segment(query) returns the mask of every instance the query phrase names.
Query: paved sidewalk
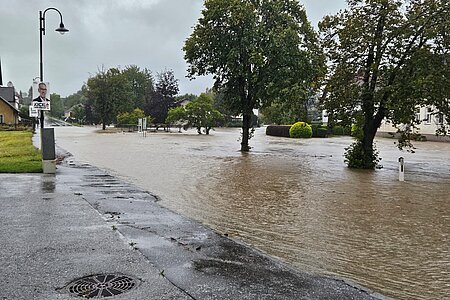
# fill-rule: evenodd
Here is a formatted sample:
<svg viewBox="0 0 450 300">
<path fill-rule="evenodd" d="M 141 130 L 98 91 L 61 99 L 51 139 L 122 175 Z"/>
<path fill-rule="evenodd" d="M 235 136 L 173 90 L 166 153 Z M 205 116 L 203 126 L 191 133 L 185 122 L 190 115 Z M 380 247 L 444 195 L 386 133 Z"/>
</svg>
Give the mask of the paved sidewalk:
<svg viewBox="0 0 450 300">
<path fill-rule="evenodd" d="M 107 299 L 307 299 L 377 299 L 384 298 L 339 280 L 299 272 L 236 241 L 220 235 L 201 225 L 160 206 L 155 197 L 103 172 L 89 165 L 70 165 L 65 164 L 58 166 L 57 175 L 31 174 L 0 174 L 0 300 L 39 299 L 75 299 L 66 286 L 72 281 L 90 275 L 101 274 L 126 275 L 135 280 L 136 285 L 128 291 Z"/>
<path fill-rule="evenodd" d="M 72 280 L 89 275 L 106 273 L 121 274 L 129 274 L 139 279 L 140 285 L 127 293 L 114 297 L 114 299 L 191 299 L 159 274 L 159 270 L 137 251 L 133 250 L 90 205 L 74 192 L 68 182 L 71 177 L 64 168 L 59 168 L 57 176 L 40 174 L 32 175 L 16 175 L 0 174 L 0 300 L 59 299 L 75 299 L 63 288 Z"/>
</svg>

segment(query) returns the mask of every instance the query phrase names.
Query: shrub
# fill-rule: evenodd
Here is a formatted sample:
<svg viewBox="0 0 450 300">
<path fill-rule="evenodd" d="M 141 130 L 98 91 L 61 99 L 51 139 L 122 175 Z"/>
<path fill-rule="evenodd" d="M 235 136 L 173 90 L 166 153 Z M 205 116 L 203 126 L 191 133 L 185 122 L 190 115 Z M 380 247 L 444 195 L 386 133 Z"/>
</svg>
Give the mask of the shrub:
<svg viewBox="0 0 450 300">
<path fill-rule="evenodd" d="M 121 125 L 137 125 L 139 117 L 140 118 L 145 118 L 144 111 L 138 108 L 137 108 L 130 112 L 122 112 L 118 114 L 117 119 L 117 123 Z"/>
<path fill-rule="evenodd" d="M 273 136 L 286 137 L 290 137 L 290 131 L 291 125 L 271 125 L 266 127 L 266 135 Z"/>
<path fill-rule="evenodd" d="M 351 135 L 351 127 L 339 125 L 337 125 L 332 128 L 332 134 L 335 135 Z"/>
<path fill-rule="evenodd" d="M 374 169 L 378 164 L 381 159 L 378 156 L 378 152 L 374 146 L 371 150 L 371 154 L 370 152 L 369 155 L 364 155 L 363 145 L 361 141 L 356 141 L 344 150 L 346 150 L 344 155 L 345 159 L 345 164 L 346 162 L 349 168 L 366 169 Z"/>
<path fill-rule="evenodd" d="M 326 126 L 317 124 L 313 124 L 311 125 L 312 131 L 312 137 L 317 137 L 324 138 L 328 136 L 327 131 L 328 131 Z"/>
<path fill-rule="evenodd" d="M 344 135 L 344 130 L 342 126 L 338 125 L 336 127 L 335 125 L 332 129 L 332 134 L 335 135 Z"/>
<path fill-rule="evenodd" d="M 297 122 L 293 125 L 292 125 L 289 131 L 290 137 L 295 138 L 311 138 L 312 136 L 312 129 L 310 125 L 304 122 Z"/>
</svg>

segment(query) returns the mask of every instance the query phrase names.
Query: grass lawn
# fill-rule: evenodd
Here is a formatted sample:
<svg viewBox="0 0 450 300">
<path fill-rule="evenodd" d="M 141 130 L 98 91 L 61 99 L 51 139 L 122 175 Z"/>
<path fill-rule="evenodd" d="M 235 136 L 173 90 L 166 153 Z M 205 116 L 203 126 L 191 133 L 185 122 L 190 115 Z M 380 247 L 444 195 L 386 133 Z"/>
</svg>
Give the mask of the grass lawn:
<svg viewBox="0 0 450 300">
<path fill-rule="evenodd" d="M 32 132 L 28 131 L 0 131 L 0 173 L 33 173 L 42 172 L 42 157 L 40 151 L 33 146 L 32 141 Z"/>
</svg>

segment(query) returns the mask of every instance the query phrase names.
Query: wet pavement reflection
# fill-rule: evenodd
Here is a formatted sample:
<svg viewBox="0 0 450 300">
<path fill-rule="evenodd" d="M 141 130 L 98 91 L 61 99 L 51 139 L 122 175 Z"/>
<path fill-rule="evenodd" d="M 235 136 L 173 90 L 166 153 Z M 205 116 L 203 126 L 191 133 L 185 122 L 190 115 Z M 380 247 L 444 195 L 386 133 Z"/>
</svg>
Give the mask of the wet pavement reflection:
<svg viewBox="0 0 450 300">
<path fill-rule="evenodd" d="M 379 139 L 376 143 L 381 155 L 383 168 L 375 171 L 359 171 L 346 168 L 342 156 L 351 139 L 346 137 L 323 139 L 297 140 L 264 136 L 264 129 L 258 129 L 251 144 L 254 148 L 251 154 L 239 153 L 239 129 L 219 129 L 210 136 L 199 136 L 194 133 L 155 133 L 143 138 L 135 134 L 98 134 L 91 128 L 56 128 L 57 144 L 75 155 L 76 160 L 92 163 L 159 196 L 163 205 L 202 222 L 219 231 L 242 240 L 301 269 L 350 279 L 384 295 L 399 299 L 445 299 L 450 293 L 450 143 L 418 143 L 416 154 L 399 152 L 391 139 Z M 405 182 L 398 182 L 398 156 L 405 156 Z"/>
<path fill-rule="evenodd" d="M 42 191 L 45 194 L 50 194 L 55 192 L 55 185 L 56 177 L 54 174 L 48 175 L 47 174 L 42 177 L 41 185 Z"/>
</svg>

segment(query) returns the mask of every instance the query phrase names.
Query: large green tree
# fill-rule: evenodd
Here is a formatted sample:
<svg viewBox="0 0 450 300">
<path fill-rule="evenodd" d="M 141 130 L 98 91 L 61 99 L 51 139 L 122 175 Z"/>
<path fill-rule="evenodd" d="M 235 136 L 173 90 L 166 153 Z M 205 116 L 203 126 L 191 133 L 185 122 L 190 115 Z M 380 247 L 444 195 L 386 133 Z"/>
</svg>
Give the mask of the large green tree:
<svg viewBox="0 0 450 300">
<path fill-rule="evenodd" d="M 418 106 L 434 105 L 449 117 L 449 90 L 450 86 L 449 61 L 449 28 L 450 2 L 446 0 L 347 0 L 348 8 L 333 16 L 326 16 L 319 25 L 324 48 L 328 58 L 329 70 L 323 100 L 323 104 L 335 120 L 339 119 L 345 122 L 356 122 L 362 129 L 363 133 L 358 140 L 347 149 L 346 157 L 349 167 L 366 168 L 374 168 L 378 160 L 377 152 L 374 148 L 374 138 L 379 127 L 384 119 L 391 121 L 394 125 L 404 124 L 402 137 L 407 139 L 409 133 L 415 122 L 415 112 Z M 400 145 L 408 144 L 404 140 Z"/>
<path fill-rule="evenodd" d="M 92 108 L 98 119 L 102 125 L 103 130 L 105 130 L 107 125 L 113 122 L 119 112 L 131 111 L 133 109 L 131 84 L 119 69 L 115 68 L 112 68 L 106 71 L 101 69 L 95 76 L 88 79 L 87 85 L 88 91 L 88 97 L 92 103 Z"/>
<path fill-rule="evenodd" d="M 310 89 L 312 81 L 321 75 L 322 61 L 317 45 L 316 36 L 307 18 L 304 10 L 297 0 L 205 0 L 202 15 L 184 46 L 185 58 L 189 65 L 188 73 L 190 77 L 212 74 L 215 81 L 215 88 L 223 93 L 228 107 L 235 115 L 243 115 L 243 125 L 241 151 L 249 151 L 249 141 L 253 109 L 270 104 L 272 100 L 294 97 L 296 91 Z"/>
<path fill-rule="evenodd" d="M 169 109 L 175 107 L 176 98 L 175 98 L 179 91 L 178 80 L 175 78 L 173 70 L 167 70 L 157 73 L 155 86 L 155 90 L 147 93 L 146 97 L 145 114 L 153 117 L 155 123 L 164 123 Z"/>
<path fill-rule="evenodd" d="M 145 95 L 154 90 L 153 77 L 151 71 L 145 68 L 141 70 L 140 68 L 135 65 L 131 65 L 126 67 L 122 72 L 127 79 L 130 83 L 132 91 L 132 99 L 131 99 L 134 108 L 144 109 L 145 103 Z"/>
</svg>

